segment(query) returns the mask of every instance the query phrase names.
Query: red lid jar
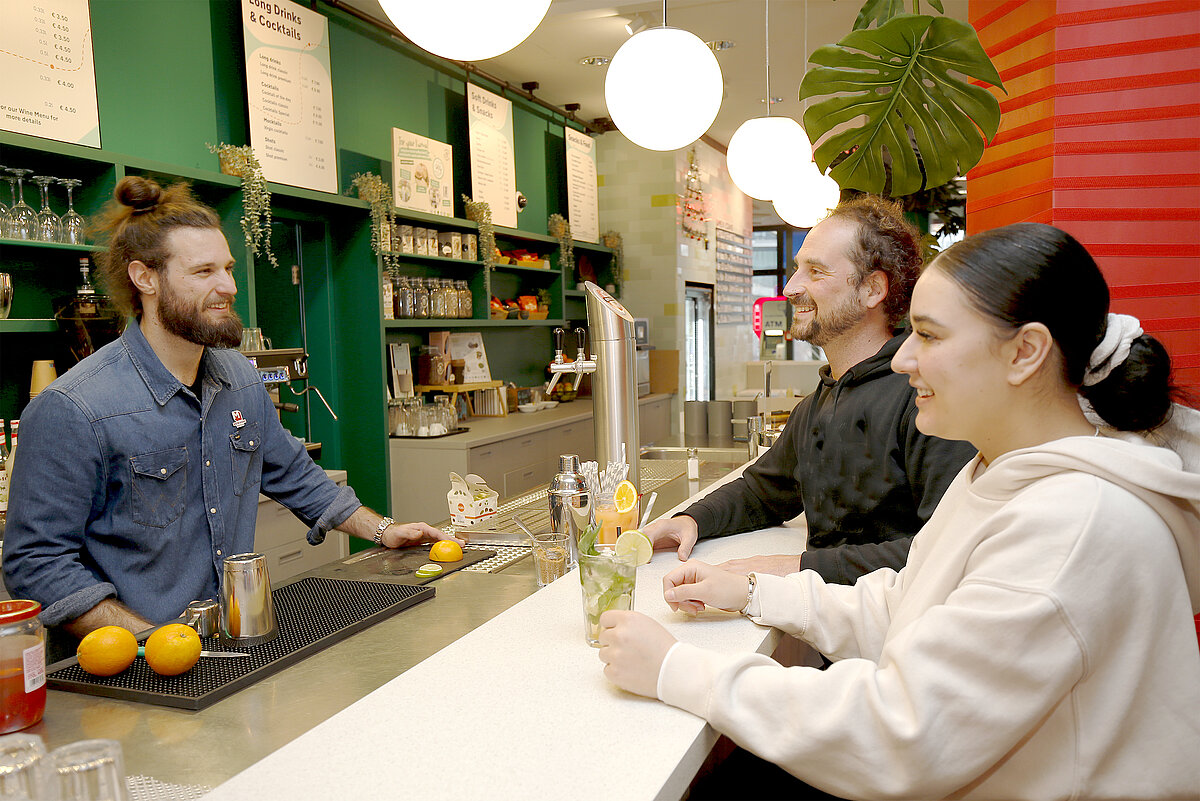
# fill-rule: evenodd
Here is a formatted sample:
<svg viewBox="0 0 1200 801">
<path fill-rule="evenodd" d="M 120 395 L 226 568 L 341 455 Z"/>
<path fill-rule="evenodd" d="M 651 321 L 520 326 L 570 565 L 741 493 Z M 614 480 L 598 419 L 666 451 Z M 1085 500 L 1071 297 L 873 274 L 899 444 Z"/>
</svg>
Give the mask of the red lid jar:
<svg viewBox="0 0 1200 801">
<path fill-rule="evenodd" d="M 40 603 L 30 600 L 0 601 L 0 734 L 23 729 L 33 725 L 42 719 L 46 702 L 44 630 L 38 616 L 41 609 Z"/>
</svg>

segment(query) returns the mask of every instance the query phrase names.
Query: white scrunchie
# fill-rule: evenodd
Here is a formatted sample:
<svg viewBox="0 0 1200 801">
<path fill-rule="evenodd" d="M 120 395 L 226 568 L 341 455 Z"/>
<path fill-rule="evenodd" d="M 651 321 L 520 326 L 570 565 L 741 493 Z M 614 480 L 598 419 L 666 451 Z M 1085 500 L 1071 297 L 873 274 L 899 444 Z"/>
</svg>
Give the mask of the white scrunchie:
<svg viewBox="0 0 1200 801">
<path fill-rule="evenodd" d="M 1092 354 L 1082 382 L 1084 386 L 1091 386 L 1105 379 L 1116 366 L 1124 362 L 1130 351 L 1132 341 L 1143 333 L 1139 320 L 1133 316 L 1108 313 L 1105 335 Z"/>
</svg>

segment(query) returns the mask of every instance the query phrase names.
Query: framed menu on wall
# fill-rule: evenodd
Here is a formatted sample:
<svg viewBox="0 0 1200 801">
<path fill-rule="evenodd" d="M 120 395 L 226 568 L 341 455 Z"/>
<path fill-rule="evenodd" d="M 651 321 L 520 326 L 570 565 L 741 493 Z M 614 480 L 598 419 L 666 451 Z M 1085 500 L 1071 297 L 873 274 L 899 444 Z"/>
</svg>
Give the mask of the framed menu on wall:
<svg viewBox="0 0 1200 801">
<path fill-rule="evenodd" d="M 4 0 L 0 40 L 0 129 L 23 134 L 98 148 L 101 147 L 89 7 L 89 0 Z"/>
<path fill-rule="evenodd" d="M 594 140 L 586 134 L 565 126 L 566 160 L 568 191 L 568 210 L 570 226 L 573 239 L 593 243 L 599 243 L 598 197 L 597 174 Z"/>
<path fill-rule="evenodd" d="M 514 140 L 511 101 L 473 85 L 467 84 L 468 113 L 472 191 L 472 200 L 488 202 L 493 224 L 513 228 L 517 227 L 517 215 Z"/>
<path fill-rule="evenodd" d="M 338 192 L 328 28 L 327 18 L 288 0 L 241 0 L 246 60 L 246 79 L 252 146 L 268 181 L 332 193 Z"/>
<path fill-rule="evenodd" d="M 393 177 L 393 196 L 396 207 L 400 208 L 436 214 L 449 217 L 453 216 L 454 192 L 452 152 L 452 145 L 393 127 L 392 132 Z"/>
</svg>

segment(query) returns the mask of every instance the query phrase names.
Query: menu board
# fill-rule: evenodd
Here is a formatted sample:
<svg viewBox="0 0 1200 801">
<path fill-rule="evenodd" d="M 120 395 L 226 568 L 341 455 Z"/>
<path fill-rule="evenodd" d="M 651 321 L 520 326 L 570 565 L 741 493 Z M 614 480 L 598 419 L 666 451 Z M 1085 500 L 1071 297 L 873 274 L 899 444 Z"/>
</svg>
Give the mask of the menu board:
<svg viewBox="0 0 1200 801">
<path fill-rule="evenodd" d="M 246 60 L 246 78 L 252 146 L 268 181 L 332 193 L 338 192 L 328 28 L 326 17 L 288 0 L 241 0 Z"/>
<path fill-rule="evenodd" d="M 586 134 L 565 126 L 566 160 L 568 187 L 568 213 L 573 240 L 599 243 L 598 195 L 597 172 L 594 140 Z"/>
<path fill-rule="evenodd" d="M 716 277 L 714 307 L 715 323 L 720 324 L 750 324 L 752 315 L 752 291 L 753 271 L 752 250 L 747 237 L 717 226 L 716 233 Z"/>
<path fill-rule="evenodd" d="M 514 139 L 511 101 L 473 85 L 467 84 L 472 200 L 489 203 L 493 225 L 515 228 L 517 224 Z"/>
<path fill-rule="evenodd" d="M 101 147 L 89 7 L 89 0 L 3 0 L 3 21 L 0 28 L 0 129 L 97 148 Z"/>
<path fill-rule="evenodd" d="M 423 136 L 393 127 L 392 132 L 393 177 L 393 195 L 395 207 L 453 217 L 454 191 L 452 160 L 452 146 Z"/>
</svg>

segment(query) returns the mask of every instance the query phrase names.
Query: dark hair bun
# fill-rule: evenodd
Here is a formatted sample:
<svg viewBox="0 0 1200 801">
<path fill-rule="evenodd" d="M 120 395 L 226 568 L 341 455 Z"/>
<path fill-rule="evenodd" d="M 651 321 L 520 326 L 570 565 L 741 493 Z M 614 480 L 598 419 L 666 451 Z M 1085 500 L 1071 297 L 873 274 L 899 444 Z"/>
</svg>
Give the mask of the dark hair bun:
<svg viewBox="0 0 1200 801">
<path fill-rule="evenodd" d="M 1129 356 L 1103 380 L 1093 385 L 1081 387 L 1080 392 L 1102 418 L 1116 429 L 1126 431 L 1143 431 L 1152 429 L 1165 422 L 1170 410 L 1170 360 L 1167 351 L 1157 339 L 1143 334 L 1132 341 Z"/>
<path fill-rule="evenodd" d="M 138 176 L 127 176 L 118 183 L 114 193 L 117 200 L 120 204 L 130 207 L 136 212 L 152 209 L 160 202 L 163 192 L 162 188 L 154 181 Z"/>
</svg>

